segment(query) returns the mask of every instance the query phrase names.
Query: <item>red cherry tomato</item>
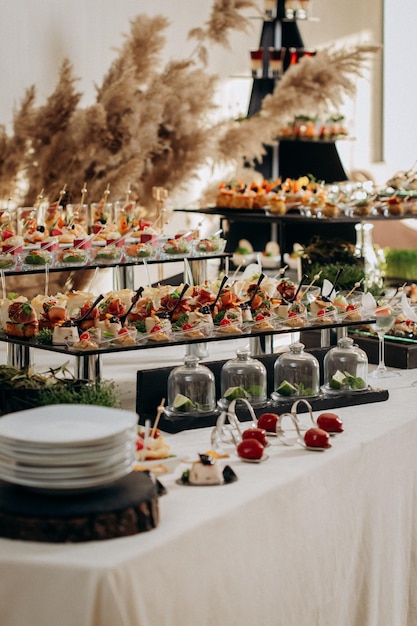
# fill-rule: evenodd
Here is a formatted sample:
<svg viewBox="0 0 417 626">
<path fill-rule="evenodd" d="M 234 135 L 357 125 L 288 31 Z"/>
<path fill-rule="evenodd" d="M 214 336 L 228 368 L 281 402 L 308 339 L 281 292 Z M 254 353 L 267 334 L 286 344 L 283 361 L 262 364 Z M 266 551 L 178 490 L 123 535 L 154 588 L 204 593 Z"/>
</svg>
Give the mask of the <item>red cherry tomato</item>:
<svg viewBox="0 0 417 626">
<path fill-rule="evenodd" d="M 290 311 L 289 313 L 288 311 L 288 315 L 289 319 L 291 317 L 296 317 L 297 315 L 298 314 L 294 311 Z"/>
<path fill-rule="evenodd" d="M 264 446 L 256 439 L 245 439 L 237 445 L 237 450 L 238 456 L 244 459 L 257 460 L 261 459 L 263 455 L 264 451 Z"/>
<path fill-rule="evenodd" d="M 123 327 L 124 328 L 122 328 L 118 331 L 118 335 L 128 334 L 128 329 Z"/>
<path fill-rule="evenodd" d="M 262 314 L 257 314 L 255 317 L 255 321 L 261 321 L 265 319 L 265 316 Z"/>
<path fill-rule="evenodd" d="M 80 340 L 89 340 L 90 338 L 90 334 L 87 332 L 85 332 L 80 335 Z"/>
<path fill-rule="evenodd" d="M 352 304 L 350 304 L 346 306 L 346 310 L 347 312 L 350 311 L 355 310 L 355 306 Z"/>
<path fill-rule="evenodd" d="M 188 330 L 192 329 L 192 325 L 188 323 L 184 323 L 186 324 L 183 324 L 182 329 L 184 330 Z"/>
<path fill-rule="evenodd" d="M 156 325 L 152 327 L 151 332 L 152 333 L 158 332 L 161 331 L 161 326 L 157 325 Z"/>
<path fill-rule="evenodd" d="M 326 310 L 322 309 L 317 312 L 317 316 L 324 316 L 326 312 L 324 311 Z"/>
<path fill-rule="evenodd" d="M 330 433 L 335 432 L 343 432 L 343 422 L 337 414 L 329 412 L 321 413 L 317 418 L 317 423 L 318 427 Z"/>
<path fill-rule="evenodd" d="M 231 321 L 227 318 L 223 318 L 220 323 L 221 327 L 222 326 L 230 325 L 231 323 Z"/>
<path fill-rule="evenodd" d="M 276 432 L 276 428 L 278 423 L 279 417 L 276 413 L 264 413 L 259 417 L 258 422 L 258 428 L 264 429 L 268 432 Z"/>
<path fill-rule="evenodd" d="M 320 428 L 311 428 L 307 430 L 304 436 L 304 440 L 305 444 L 309 447 L 326 448 L 331 447 L 329 434 L 324 430 Z"/>
<path fill-rule="evenodd" d="M 252 428 L 245 430 L 242 434 L 242 438 L 243 440 L 248 439 L 252 439 L 250 438 L 257 439 L 264 447 L 266 446 L 268 442 L 267 441 L 266 432 L 264 429 L 257 427 L 259 428 Z"/>
</svg>

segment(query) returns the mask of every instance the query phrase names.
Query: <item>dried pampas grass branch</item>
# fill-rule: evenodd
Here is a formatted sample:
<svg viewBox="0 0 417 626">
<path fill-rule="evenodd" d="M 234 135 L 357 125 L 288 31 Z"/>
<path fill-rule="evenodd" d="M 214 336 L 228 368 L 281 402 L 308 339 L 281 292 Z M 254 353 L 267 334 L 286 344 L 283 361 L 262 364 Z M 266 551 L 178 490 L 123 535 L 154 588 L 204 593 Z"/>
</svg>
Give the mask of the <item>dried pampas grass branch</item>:
<svg viewBox="0 0 417 626">
<path fill-rule="evenodd" d="M 168 22 L 165 17 L 140 15 L 132 20 L 130 30 L 97 91 L 96 102 L 82 109 L 71 64 L 67 59 L 63 62 L 55 90 L 42 106 L 35 106 L 35 86 L 28 89 L 18 111 L 14 115 L 13 134 L 9 136 L 4 127 L 0 125 L 0 193 L 4 199 L 12 196 L 16 203 L 32 205 L 41 188 L 50 201 L 56 199 L 63 185 L 67 185 L 67 201 L 78 201 L 80 190 L 88 186 L 88 201 L 97 201 L 108 183 L 111 189 L 111 199 L 124 198 L 127 189 L 152 215 L 156 212 L 151 188 L 161 186 L 171 192 L 180 190 L 196 176 L 203 166 L 227 163 L 239 167 L 244 162 L 262 158 L 265 144 L 272 143 L 280 125 L 297 112 L 330 105 L 338 106 L 344 95 L 351 95 L 364 64 L 377 49 L 373 46 L 358 46 L 350 50 L 324 50 L 287 71 L 273 93 L 265 98 L 259 114 L 243 120 L 215 121 L 217 78 L 205 70 L 209 43 L 227 46 L 231 30 L 248 30 L 250 21 L 242 14 L 249 9 L 258 10 L 256 3 L 249 0 L 214 0 L 208 22 L 203 27 L 190 31 L 190 37 L 198 40 L 194 56 L 185 60 L 171 60 L 164 67 L 161 60 Z M 19 184 L 23 177 L 25 184 L 23 191 Z"/>
</svg>

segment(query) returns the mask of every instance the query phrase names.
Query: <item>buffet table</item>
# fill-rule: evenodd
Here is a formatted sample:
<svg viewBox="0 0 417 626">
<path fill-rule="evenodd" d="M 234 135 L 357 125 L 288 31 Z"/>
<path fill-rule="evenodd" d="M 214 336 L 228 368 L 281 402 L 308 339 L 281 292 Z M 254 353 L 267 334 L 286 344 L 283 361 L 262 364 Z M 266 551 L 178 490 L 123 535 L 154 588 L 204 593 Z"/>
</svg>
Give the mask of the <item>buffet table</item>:
<svg viewBox="0 0 417 626">
<path fill-rule="evenodd" d="M 218 626 L 254 626 L 414 626 L 417 622 L 417 594 L 414 587 L 417 568 L 417 469 L 415 451 L 417 436 L 417 416 L 413 408 L 417 391 L 411 384 L 417 377 L 412 371 L 401 371 L 401 377 L 384 381 L 391 395 L 387 402 L 339 409 L 346 431 L 332 439 L 332 448 L 320 453 L 284 446 L 275 439 L 268 451 L 269 459 L 259 465 L 228 459 L 240 479 L 233 484 L 211 487 L 189 487 L 175 483 L 184 466 L 178 466 L 176 473 L 160 478 L 169 493 L 160 499 L 160 524 L 155 530 L 127 538 L 83 544 L 55 545 L 0 539 L 0 623 L 9 626 L 44 626 L 49 623 L 64 626 Z M 210 448 L 210 430 L 200 429 L 169 436 L 172 452 L 184 457 Z"/>
</svg>

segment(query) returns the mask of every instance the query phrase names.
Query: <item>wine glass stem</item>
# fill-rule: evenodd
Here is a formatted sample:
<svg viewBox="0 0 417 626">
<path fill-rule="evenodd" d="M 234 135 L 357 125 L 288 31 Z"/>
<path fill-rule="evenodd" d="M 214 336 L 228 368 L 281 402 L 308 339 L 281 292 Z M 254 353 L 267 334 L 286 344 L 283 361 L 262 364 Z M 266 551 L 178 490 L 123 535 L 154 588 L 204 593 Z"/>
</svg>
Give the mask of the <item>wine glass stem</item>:
<svg viewBox="0 0 417 626">
<path fill-rule="evenodd" d="M 384 347 L 384 333 L 378 333 L 379 345 L 379 357 L 378 370 L 385 370 L 386 368 L 385 364 Z"/>
</svg>

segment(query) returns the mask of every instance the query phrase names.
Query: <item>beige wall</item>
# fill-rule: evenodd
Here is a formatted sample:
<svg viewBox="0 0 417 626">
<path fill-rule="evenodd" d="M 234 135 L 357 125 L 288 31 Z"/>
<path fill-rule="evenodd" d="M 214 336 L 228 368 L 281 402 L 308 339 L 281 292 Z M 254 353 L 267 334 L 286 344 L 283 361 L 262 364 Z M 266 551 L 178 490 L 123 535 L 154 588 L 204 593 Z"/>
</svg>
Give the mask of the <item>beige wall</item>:
<svg viewBox="0 0 417 626">
<path fill-rule="evenodd" d="M 0 43 L 0 122 L 10 124 L 14 105 L 18 103 L 29 85 L 36 83 L 40 100 L 44 99 L 54 87 L 58 68 L 64 57 L 69 57 L 80 80 L 79 86 L 85 95 L 84 102 L 89 103 L 94 99 L 94 84 L 99 82 L 114 57 L 114 49 L 121 45 L 124 33 L 128 31 L 130 19 L 140 13 L 167 15 L 171 22 L 167 35 L 165 58 L 188 56 L 194 47 L 187 39 L 188 29 L 199 25 L 207 18 L 211 4 L 209 0 L 120 0 L 39 0 L 19 0 L 14 3 L 0 0 L 0 17 L 2 28 Z M 353 141 L 338 143 L 346 170 L 361 169 L 371 171 L 378 180 L 393 169 L 412 166 L 415 158 L 416 128 L 414 124 L 413 67 L 409 52 L 412 41 L 413 20 L 407 21 L 407 13 L 417 13 L 414 0 L 401 0 L 401 26 L 398 22 L 398 0 L 385 0 L 387 18 L 385 22 L 385 48 L 386 66 L 390 74 L 383 84 L 381 66 L 383 55 L 377 57 L 363 79 L 358 80 L 358 93 L 354 99 L 346 102 L 345 111 Z M 383 39 L 383 0 L 313 0 L 316 21 L 304 24 L 302 29 L 305 45 L 318 47 L 336 42 L 345 44 L 369 41 L 380 44 Z M 259 41 L 260 21 L 255 19 L 249 34 L 233 33 L 231 50 L 212 49 L 209 69 L 220 76 L 219 100 L 226 116 L 245 113 L 251 81 L 230 77 L 248 72 L 247 49 Z M 380 95 L 382 88 L 385 95 L 385 133 L 382 118 L 383 109 Z M 404 46 L 404 28 L 410 35 Z M 399 78 L 407 66 L 406 81 Z"/>
</svg>

